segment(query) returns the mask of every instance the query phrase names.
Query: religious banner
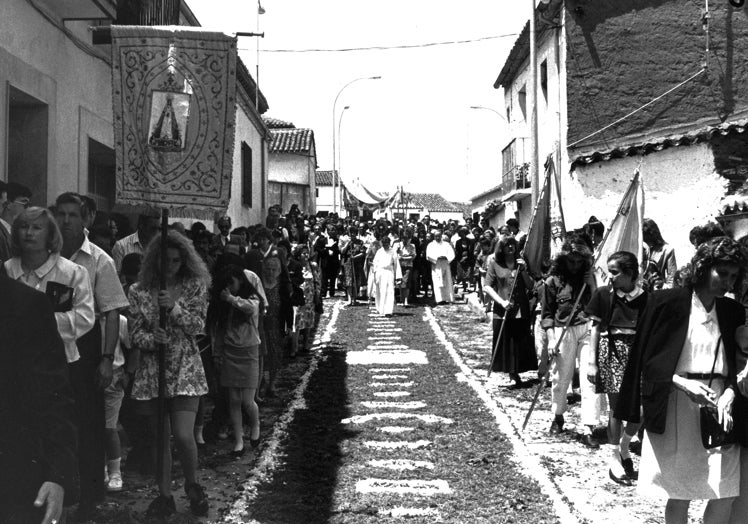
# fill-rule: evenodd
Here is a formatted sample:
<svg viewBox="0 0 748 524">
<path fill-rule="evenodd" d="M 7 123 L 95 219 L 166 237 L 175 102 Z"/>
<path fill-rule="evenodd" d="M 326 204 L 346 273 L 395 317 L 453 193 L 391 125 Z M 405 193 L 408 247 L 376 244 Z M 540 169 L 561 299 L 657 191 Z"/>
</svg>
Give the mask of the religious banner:
<svg viewBox="0 0 748 524">
<path fill-rule="evenodd" d="M 229 202 L 233 163 L 236 77 L 236 39 L 223 34 L 179 27 L 175 29 L 134 26 L 112 26 L 114 136 L 116 156 L 116 204 L 169 208 L 173 214 L 198 218 L 213 218 L 215 212 L 225 210 Z"/>
<path fill-rule="evenodd" d="M 561 200 L 560 190 L 554 164 L 551 156 L 546 160 L 544 182 L 540 190 L 536 207 L 532 217 L 523 252 L 528 271 L 535 276 L 538 277 L 544 273 L 543 268 L 549 268 L 552 257 L 559 252 L 566 236 L 565 224 Z"/>
</svg>

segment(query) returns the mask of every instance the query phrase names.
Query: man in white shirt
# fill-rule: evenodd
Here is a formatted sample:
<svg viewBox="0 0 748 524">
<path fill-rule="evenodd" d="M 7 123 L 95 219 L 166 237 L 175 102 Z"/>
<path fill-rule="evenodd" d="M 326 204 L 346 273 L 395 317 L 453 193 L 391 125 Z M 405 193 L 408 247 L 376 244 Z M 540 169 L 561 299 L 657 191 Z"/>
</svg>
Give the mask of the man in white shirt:
<svg viewBox="0 0 748 524">
<path fill-rule="evenodd" d="M 159 231 L 159 217 L 147 214 L 140 214 L 138 220 L 137 231 L 134 233 L 117 241 L 114 246 L 112 252 L 112 256 L 117 272 L 120 272 L 123 258 L 128 254 L 133 253 L 144 254 L 145 250 L 152 239 Z"/>
<path fill-rule="evenodd" d="M 79 513 L 92 513 L 96 503 L 104 497 L 105 440 L 104 389 L 112 384 L 115 351 L 119 338 L 119 309 L 129 306 L 112 259 L 100 248 L 88 240 L 84 228 L 90 212 L 79 194 L 65 193 L 56 198 L 55 217 L 63 237 L 62 256 L 84 267 L 87 271 L 94 297 L 94 305 L 98 323 L 92 331 L 77 341 L 81 357 L 76 370 L 71 376 L 79 410 L 79 463 L 81 486 L 81 503 Z M 121 371 L 116 380 L 121 380 Z M 113 469 L 119 471 L 118 464 Z"/>
</svg>

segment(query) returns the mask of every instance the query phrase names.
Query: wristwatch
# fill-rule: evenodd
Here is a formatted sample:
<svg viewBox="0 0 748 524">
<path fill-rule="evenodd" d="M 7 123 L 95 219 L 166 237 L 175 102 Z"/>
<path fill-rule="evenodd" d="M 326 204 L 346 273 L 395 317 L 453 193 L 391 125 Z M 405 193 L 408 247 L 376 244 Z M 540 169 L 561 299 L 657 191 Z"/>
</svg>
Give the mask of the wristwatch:
<svg viewBox="0 0 748 524">
<path fill-rule="evenodd" d="M 112 361 L 114 360 L 114 354 L 102 354 L 101 357 L 103 359 L 108 359 Z"/>
</svg>

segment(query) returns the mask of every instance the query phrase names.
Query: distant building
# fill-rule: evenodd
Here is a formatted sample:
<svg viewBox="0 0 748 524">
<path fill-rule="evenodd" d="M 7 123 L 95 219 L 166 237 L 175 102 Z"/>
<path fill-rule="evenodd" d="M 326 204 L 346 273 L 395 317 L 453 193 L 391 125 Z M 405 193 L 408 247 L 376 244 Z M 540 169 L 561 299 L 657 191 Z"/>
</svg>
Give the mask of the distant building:
<svg viewBox="0 0 748 524">
<path fill-rule="evenodd" d="M 435 193 L 412 193 L 404 192 L 402 199 L 398 193 L 392 197 L 384 208 L 374 214 L 374 218 L 383 217 L 390 219 L 394 218 L 407 220 L 412 219 L 419 220 L 428 215 L 432 220 L 443 222 L 452 220 L 460 223 L 464 222 L 463 210 L 459 207 L 445 199 L 442 195 Z"/>
<path fill-rule="evenodd" d="M 270 158 L 268 178 L 268 205 L 280 205 L 283 212 L 287 212 L 293 204 L 297 204 L 300 210 L 305 213 L 316 214 L 316 170 L 317 166 L 316 149 L 313 130 L 309 129 L 298 128 L 292 123 L 273 118 L 265 118 L 265 122 L 270 130 Z"/>
<path fill-rule="evenodd" d="M 333 171 L 329 170 L 316 170 L 315 186 L 316 206 L 316 212 L 326 212 L 331 213 L 333 210 L 333 204 L 334 192 L 333 188 L 334 180 Z"/>
</svg>

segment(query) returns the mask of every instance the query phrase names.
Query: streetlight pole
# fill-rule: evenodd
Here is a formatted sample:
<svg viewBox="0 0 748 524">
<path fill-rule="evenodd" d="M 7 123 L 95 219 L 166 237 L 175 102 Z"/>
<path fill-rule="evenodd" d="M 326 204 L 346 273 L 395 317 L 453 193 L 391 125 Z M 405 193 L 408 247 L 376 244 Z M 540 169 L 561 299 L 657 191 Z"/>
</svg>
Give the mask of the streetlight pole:
<svg viewBox="0 0 748 524">
<path fill-rule="evenodd" d="M 337 130 L 337 138 L 338 136 L 337 145 L 337 152 L 338 156 L 337 163 L 338 173 L 342 172 L 342 145 L 341 134 L 340 132 L 344 114 L 352 106 L 348 105 L 343 108 L 340 114 L 338 121 Z M 342 195 L 342 188 L 343 184 L 342 175 L 337 177 L 338 182 L 339 198 L 341 213 L 341 215 L 344 209 Z"/>
<path fill-rule="evenodd" d="M 336 197 L 337 185 L 336 146 L 336 107 L 338 99 L 344 90 L 353 83 L 364 80 L 376 80 L 381 79 L 381 76 L 373 76 L 371 77 L 361 77 L 350 81 L 343 86 L 338 92 L 334 100 L 332 115 L 332 134 L 333 156 L 333 213 L 337 212 L 337 201 Z"/>
</svg>

